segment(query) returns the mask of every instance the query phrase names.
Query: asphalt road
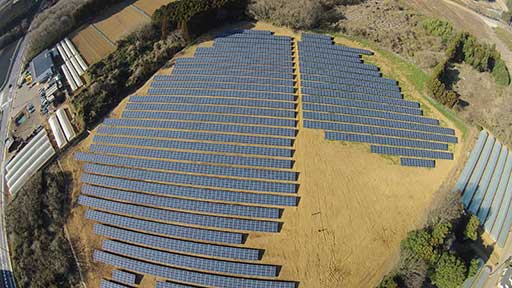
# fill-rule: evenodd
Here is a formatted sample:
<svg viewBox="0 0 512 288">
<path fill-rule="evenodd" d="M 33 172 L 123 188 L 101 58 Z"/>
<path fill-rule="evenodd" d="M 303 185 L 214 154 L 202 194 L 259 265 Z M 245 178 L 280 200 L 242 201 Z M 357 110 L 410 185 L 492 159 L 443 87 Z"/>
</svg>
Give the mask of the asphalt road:
<svg viewBox="0 0 512 288">
<path fill-rule="evenodd" d="M 15 288 L 16 286 L 14 276 L 12 272 L 12 267 L 9 255 L 9 248 L 6 236 L 4 223 L 5 223 L 4 207 L 6 191 L 4 189 L 5 185 L 4 180 L 4 173 L 5 161 L 4 157 L 5 147 L 5 141 L 7 137 L 9 117 L 14 89 L 9 87 L 11 85 L 15 87 L 22 68 L 22 58 L 27 43 L 27 39 L 25 36 L 21 41 L 18 50 L 15 54 L 15 59 L 11 66 L 11 70 L 8 76 L 8 79 L 1 94 L 1 107 L 0 138 L 0 159 L 1 167 L 0 171 L 2 195 L 2 201 L 0 205 L 0 267 L 1 275 L 0 288 Z"/>
</svg>

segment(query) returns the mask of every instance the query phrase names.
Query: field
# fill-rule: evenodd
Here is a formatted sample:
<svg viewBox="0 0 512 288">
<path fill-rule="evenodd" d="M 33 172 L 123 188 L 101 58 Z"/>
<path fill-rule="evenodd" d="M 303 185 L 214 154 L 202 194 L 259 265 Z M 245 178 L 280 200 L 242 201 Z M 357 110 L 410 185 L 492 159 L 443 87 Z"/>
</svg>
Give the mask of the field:
<svg viewBox="0 0 512 288">
<path fill-rule="evenodd" d="M 125 7 L 118 12 L 105 19 L 95 23 L 94 25 L 108 38 L 113 42 L 116 42 L 131 32 L 135 30 L 143 24 L 148 23 L 151 19 L 146 15 L 144 14 L 136 8 L 131 5 Z"/>
<path fill-rule="evenodd" d="M 369 145 L 325 141 L 322 131 L 300 128 L 295 145 L 296 170 L 300 172 L 299 183 L 299 195 L 301 199 L 298 207 L 286 208 L 282 219 L 284 223 L 283 230 L 277 234 L 251 233 L 245 246 L 266 249 L 262 262 L 282 265 L 280 280 L 299 280 L 301 287 L 374 287 L 394 265 L 398 255 L 400 242 L 409 231 L 421 226 L 429 209 L 444 193 L 448 193 L 460 165 L 463 151 L 467 148 L 460 129 L 447 117 L 440 113 L 422 96 L 422 92 L 417 90 L 414 76 L 400 63 L 393 62 L 387 55 L 376 51 L 376 55 L 371 57 L 371 61 L 383 68 L 385 75 L 392 75 L 399 80 L 407 98 L 420 101 L 430 115 L 439 118 L 445 125 L 455 129 L 460 142 L 454 149 L 456 161 L 439 161 L 436 169 L 405 168 L 396 164 L 397 158 L 384 157 L 369 153 Z M 68 225 L 72 237 L 82 249 L 83 260 L 89 269 L 86 274 L 87 286 L 96 287 L 101 276 L 109 278 L 110 268 L 90 262 L 93 248 L 98 248 L 102 239 L 92 234 L 92 224 L 83 217 L 85 207 L 75 207 L 72 212 Z M 65 156 L 61 162 L 65 170 L 71 171 L 74 179 L 80 179 L 81 169 L 71 153 L 78 150 L 86 151 L 92 140 L 91 134 L 87 139 Z M 299 36 L 289 30 L 268 25 L 264 23 L 258 23 L 255 29 L 274 30 L 279 35 Z M 358 43 L 339 36 L 335 41 L 355 47 L 362 47 Z M 155 278 L 145 277 L 141 287 L 153 287 Z M 114 117 L 124 110 L 125 100 L 110 115 Z M 79 180 L 74 185 L 73 200 L 79 195 Z M 196 47 L 191 47 L 179 56 L 190 56 Z M 148 87 L 147 83 L 135 94 L 144 95 Z M 170 70 L 164 69 L 157 74 L 168 74 Z"/>
<path fill-rule="evenodd" d="M 70 38 L 70 39 L 88 64 L 92 64 L 100 60 L 115 50 L 115 46 L 105 39 L 93 26 L 88 26 L 82 30 L 78 33 Z"/>
<path fill-rule="evenodd" d="M 168 4 L 174 0 L 137 0 L 133 5 L 139 8 L 149 15 L 151 15 L 159 8 L 164 5 Z"/>
</svg>

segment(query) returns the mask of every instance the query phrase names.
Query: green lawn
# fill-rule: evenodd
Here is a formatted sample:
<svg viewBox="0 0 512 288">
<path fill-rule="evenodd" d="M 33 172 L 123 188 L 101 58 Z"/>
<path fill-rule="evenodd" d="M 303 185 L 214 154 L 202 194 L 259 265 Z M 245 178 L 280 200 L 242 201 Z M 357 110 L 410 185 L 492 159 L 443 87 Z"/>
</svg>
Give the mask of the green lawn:
<svg viewBox="0 0 512 288">
<path fill-rule="evenodd" d="M 512 32 L 511 32 L 499 27 L 495 27 L 494 30 L 496 34 L 501 41 L 505 43 L 508 48 L 508 49 L 512 51 Z"/>
</svg>

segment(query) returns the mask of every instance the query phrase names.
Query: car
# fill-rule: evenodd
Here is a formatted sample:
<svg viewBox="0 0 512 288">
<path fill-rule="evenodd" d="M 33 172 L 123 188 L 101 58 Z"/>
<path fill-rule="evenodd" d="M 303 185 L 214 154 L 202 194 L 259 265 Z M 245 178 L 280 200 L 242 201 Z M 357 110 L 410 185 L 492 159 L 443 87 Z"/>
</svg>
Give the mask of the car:
<svg viewBox="0 0 512 288">
<path fill-rule="evenodd" d="M 29 113 L 34 113 L 35 111 L 34 105 L 32 103 L 28 103 L 30 104 L 27 104 L 26 108 Z"/>
</svg>

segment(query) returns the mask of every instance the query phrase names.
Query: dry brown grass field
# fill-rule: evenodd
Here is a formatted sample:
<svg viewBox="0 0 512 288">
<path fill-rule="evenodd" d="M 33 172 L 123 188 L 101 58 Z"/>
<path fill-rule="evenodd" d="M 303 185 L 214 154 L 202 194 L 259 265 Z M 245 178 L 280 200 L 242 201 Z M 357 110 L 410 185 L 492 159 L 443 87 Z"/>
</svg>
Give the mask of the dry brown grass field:
<svg viewBox="0 0 512 288">
<path fill-rule="evenodd" d="M 146 13 L 151 16 L 154 12 L 155 11 L 162 6 L 170 3 L 174 1 L 175 0 L 138 0 L 133 4 L 142 10 Z"/>
<path fill-rule="evenodd" d="M 112 42 L 116 42 L 135 30 L 142 25 L 149 22 L 150 18 L 146 15 L 137 10 L 131 4 L 118 12 L 105 19 L 95 23 L 94 25 L 109 38 Z"/>
<path fill-rule="evenodd" d="M 87 26 L 86 28 L 80 31 L 70 38 L 70 39 L 88 64 L 93 64 L 105 57 L 109 54 L 115 50 L 115 46 L 109 42 L 95 29 L 91 26 Z"/>
<path fill-rule="evenodd" d="M 299 123 L 299 131 L 295 144 L 295 170 L 300 172 L 298 194 L 301 198 L 298 207 L 286 208 L 282 220 L 284 224 L 281 233 L 250 233 L 245 246 L 264 249 L 265 253 L 261 262 L 282 265 L 282 269 L 279 279 L 300 281 L 300 287 L 328 288 L 339 287 L 375 287 L 383 275 L 390 271 L 397 260 L 400 241 L 406 236 L 407 232 L 419 227 L 425 222 L 426 214 L 439 197 L 439 191 L 451 182 L 460 167 L 466 147 L 459 130 L 455 130 L 460 141 L 453 149 L 455 161 L 437 161 L 436 169 L 408 168 L 397 165 L 397 158 L 385 157 L 370 153 L 368 145 L 324 140 L 323 131 L 302 128 Z M 91 252 L 100 246 L 101 237 L 93 235 L 91 222 L 83 218 L 85 207 L 74 207 L 69 220 L 68 227 L 73 239 L 78 239 L 77 247 L 82 247 L 87 269 L 87 287 L 97 287 L 100 277 L 110 278 L 111 268 L 91 262 Z M 385 71 L 392 71 L 397 75 L 407 98 L 419 101 L 446 126 L 456 129 L 452 123 L 426 102 L 395 66 L 377 53 L 370 59 Z M 73 158 L 73 152 L 87 150 L 92 141 L 93 132 L 86 140 L 66 154 L 61 161 L 64 169 L 73 172 L 74 185 L 73 200 L 79 195 L 81 166 Z M 257 23 L 255 29 L 275 31 L 277 35 L 299 36 L 288 29 L 279 28 L 263 23 Z M 127 101 L 125 99 L 110 115 L 116 117 L 122 112 Z M 145 277 L 141 287 L 153 287 L 155 278 Z M 359 44 L 340 38 L 335 41 L 355 47 Z M 191 56 L 196 47 L 191 47 L 177 57 Z M 150 81 L 135 94 L 145 96 Z M 165 68 L 157 74 L 168 74 L 170 70 Z M 200 45 L 210 45 L 209 41 Z"/>
</svg>

